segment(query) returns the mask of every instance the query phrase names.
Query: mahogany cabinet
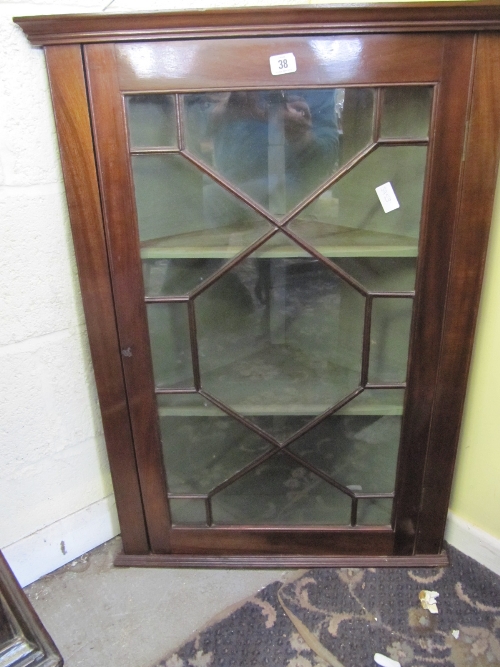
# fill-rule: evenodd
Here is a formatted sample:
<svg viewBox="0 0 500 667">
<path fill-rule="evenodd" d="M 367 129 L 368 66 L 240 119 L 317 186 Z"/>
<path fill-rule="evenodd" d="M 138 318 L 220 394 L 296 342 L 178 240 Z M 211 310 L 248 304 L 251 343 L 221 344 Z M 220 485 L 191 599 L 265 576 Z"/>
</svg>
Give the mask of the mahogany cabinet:
<svg viewBox="0 0 500 667">
<path fill-rule="evenodd" d="M 442 545 L 490 221 L 500 144 L 500 4 L 478 2 L 336 8 L 277 8 L 159 14 L 38 17 L 16 19 L 33 44 L 45 47 L 64 174 L 92 354 L 123 539 L 122 565 L 169 566 L 437 565 L 447 562 Z"/>
</svg>

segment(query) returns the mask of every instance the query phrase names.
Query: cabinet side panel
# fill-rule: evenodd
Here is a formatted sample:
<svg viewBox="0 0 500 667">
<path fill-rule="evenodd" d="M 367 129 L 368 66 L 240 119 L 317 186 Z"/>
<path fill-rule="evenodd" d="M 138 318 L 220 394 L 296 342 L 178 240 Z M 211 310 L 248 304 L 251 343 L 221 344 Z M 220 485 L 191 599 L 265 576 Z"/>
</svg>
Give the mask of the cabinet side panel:
<svg viewBox="0 0 500 667">
<path fill-rule="evenodd" d="M 398 474 L 395 527 L 396 531 L 396 554 L 407 555 L 414 553 L 422 500 L 422 490 L 433 410 L 447 296 L 447 286 L 454 230 L 457 220 L 462 169 L 462 155 L 468 107 L 474 38 L 470 35 L 451 35 L 446 39 L 442 71 L 438 87 L 431 140 L 428 181 L 429 185 L 423 211 L 419 269 L 416 288 L 416 299 L 409 367 L 409 376 L 403 427 L 403 435 Z M 440 445 L 449 453 L 449 445 L 441 438 Z M 450 459 L 447 452 L 442 461 Z M 446 481 L 439 479 L 438 484 L 442 485 Z M 438 476 L 443 474 L 440 464 Z"/>
<path fill-rule="evenodd" d="M 436 398 L 431 429 L 431 436 L 424 481 L 424 492 L 421 517 L 417 537 L 417 553 L 431 553 L 441 548 L 452 481 L 453 463 L 455 458 L 478 308 L 489 230 L 492 213 L 498 163 L 500 156 L 500 40 L 497 34 L 482 35 L 478 36 L 473 95 L 464 163 L 464 184 L 457 227 L 455 233 L 443 338 L 443 352 L 439 368 Z"/>
<path fill-rule="evenodd" d="M 125 351 L 123 365 L 142 495 L 151 548 L 156 554 L 169 552 L 169 518 L 157 412 L 155 398 L 140 256 L 133 183 L 131 175 L 127 132 L 123 100 L 117 83 L 114 44 L 84 46 L 88 77 L 90 104 L 95 137 L 98 172 L 103 194 L 103 207 L 105 228 L 110 250 L 109 256 L 120 344 Z"/>
<path fill-rule="evenodd" d="M 114 310 L 92 139 L 81 50 L 80 46 L 53 46 L 45 48 L 66 191 L 89 339 L 104 429 L 125 553 L 147 553 L 149 549 L 146 532 L 124 384 Z"/>
</svg>

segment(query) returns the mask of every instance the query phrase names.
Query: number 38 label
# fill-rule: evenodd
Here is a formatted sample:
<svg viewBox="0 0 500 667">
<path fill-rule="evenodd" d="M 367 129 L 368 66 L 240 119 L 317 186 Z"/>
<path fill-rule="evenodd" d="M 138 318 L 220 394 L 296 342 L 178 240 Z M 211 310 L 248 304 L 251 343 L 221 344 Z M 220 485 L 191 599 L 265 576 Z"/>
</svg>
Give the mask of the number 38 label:
<svg viewBox="0 0 500 667">
<path fill-rule="evenodd" d="M 287 54 L 276 55 L 270 57 L 270 67 L 272 75 L 278 75 L 296 72 L 297 69 L 295 57 L 293 53 L 285 53 Z"/>
</svg>

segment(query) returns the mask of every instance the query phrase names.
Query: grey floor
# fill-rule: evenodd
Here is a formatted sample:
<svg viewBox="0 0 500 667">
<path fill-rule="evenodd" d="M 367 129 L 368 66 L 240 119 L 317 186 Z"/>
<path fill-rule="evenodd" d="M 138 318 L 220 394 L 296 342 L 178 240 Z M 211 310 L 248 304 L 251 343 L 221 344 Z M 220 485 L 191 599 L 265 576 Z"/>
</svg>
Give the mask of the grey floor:
<svg viewBox="0 0 500 667">
<path fill-rule="evenodd" d="M 116 538 L 27 587 L 25 591 L 38 614 L 63 656 L 66 667 L 150 667 L 217 616 L 222 616 L 272 581 L 285 578 L 286 574 L 283 570 L 230 570 L 113 568 L 114 555 L 121 549 L 120 539 Z"/>
</svg>

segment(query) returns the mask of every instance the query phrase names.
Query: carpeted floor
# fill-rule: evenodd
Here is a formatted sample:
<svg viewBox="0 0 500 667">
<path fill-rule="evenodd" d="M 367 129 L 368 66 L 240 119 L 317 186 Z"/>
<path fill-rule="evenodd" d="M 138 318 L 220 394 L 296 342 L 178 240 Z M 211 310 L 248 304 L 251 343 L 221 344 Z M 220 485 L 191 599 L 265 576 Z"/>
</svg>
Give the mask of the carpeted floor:
<svg viewBox="0 0 500 667">
<path fill-rule="evenodd" d="M 335 667 L 361 667 L 374 665 L 374 653 L 380 653 L 398 661 L 404 667 L 500 667 L 500 577 L 449 546 L 451 567 L 442 569 L 315 569 L 307 571 L 289 583 L 273 583 L 222 619 L 205 628 L 173 654 L 167 656 L 154 667 L 318 667 L 328 665 Z M 418 595 L 422 589 L 438 591 L 438 614 L 432 614 L 421 606 Z"/>
</svg>

